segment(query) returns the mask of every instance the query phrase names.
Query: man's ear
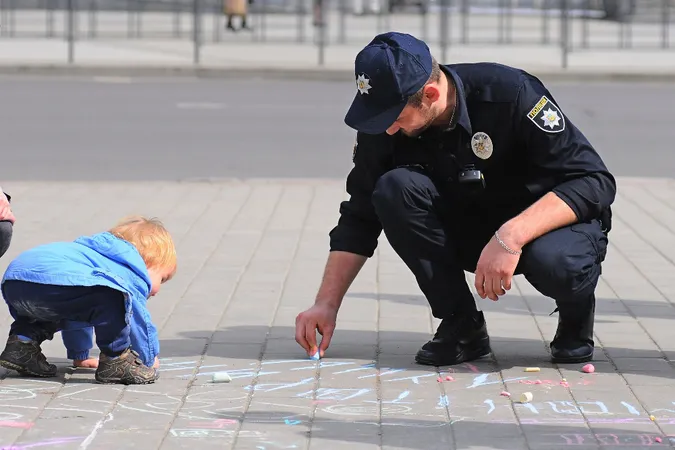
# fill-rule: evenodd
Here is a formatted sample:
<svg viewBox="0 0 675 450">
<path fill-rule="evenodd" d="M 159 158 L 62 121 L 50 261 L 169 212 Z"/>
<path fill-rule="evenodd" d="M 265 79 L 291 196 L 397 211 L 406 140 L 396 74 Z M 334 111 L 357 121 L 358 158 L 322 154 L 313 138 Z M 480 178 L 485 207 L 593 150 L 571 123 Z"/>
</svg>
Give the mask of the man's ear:
<svg viewBox="0 0 675 450">
<path fill-rule="evenodd" d="M 424 91 L 423 102 L 429 106 L 439 100 L 441 94 L 438 85 L 434 83 L 425 86 Z"/>
</svg>

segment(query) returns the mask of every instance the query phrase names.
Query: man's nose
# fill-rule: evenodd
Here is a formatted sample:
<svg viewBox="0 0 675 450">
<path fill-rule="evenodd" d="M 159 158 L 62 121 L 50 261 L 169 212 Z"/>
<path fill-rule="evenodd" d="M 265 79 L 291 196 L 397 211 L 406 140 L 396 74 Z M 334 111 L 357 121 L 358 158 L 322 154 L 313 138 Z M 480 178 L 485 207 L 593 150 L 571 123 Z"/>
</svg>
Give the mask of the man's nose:
<svg viewBox="0 0 675 450">
<path fill-rule="evenodd" d="M 386 130 L 387 134 L 392 135 L 396 134 L 400 128 L 401 127 L 396 124 L 394 124 L 391 126 Z"/>
</svg>

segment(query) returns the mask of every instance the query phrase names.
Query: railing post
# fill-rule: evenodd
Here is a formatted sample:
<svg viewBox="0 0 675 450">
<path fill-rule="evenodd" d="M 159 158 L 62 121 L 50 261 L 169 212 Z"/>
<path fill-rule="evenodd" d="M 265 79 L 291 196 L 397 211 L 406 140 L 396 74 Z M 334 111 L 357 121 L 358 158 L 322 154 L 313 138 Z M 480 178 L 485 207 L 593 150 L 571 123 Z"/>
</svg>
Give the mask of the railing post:
<svg viewBox="0 0 675 450">
<path fill-rule="evenodd" d="M 325 62 L 325 49 L 326 31 L 325 2 L 328 0 L 313 0 L 313 21 L 317 35 L 318 57 L 318 65 L 323 66 Z"/>
<path fill-rule="evenodd" d="M 193 53 L 193 63 L 197 66 L 200 62 L 201 36 L 201 23 L 200 0 L 193 0 L 193 42 L 194 46 Z"/>
<path fill-rule="evenodd" d="M 561 0 L 561 42 L 562 64 L 562 69 L 567 69 L 568 65 L 569 39 L 569 13 L 568 0 Z"/>
<path fill-rule="evenodd" d="M 441 58 L 441 64 L 445 64 L 447 60 L 448 40 L 449 21 L 448 19 L 450 3 L 450 0 L 441 0 L 440 3 L 441 7 L 440 22 L 440 36 Z"/>
<path fill-rule="evenodd" d="M 74 0 L 67 0 L 67 19 L 68 53 L 68 63 L 73 65 L 74 61 L 74 57 L 75 33 L 74 29 L 75 25 L 74 22 L 75 18 L 74 11 Z"/>
</svg>

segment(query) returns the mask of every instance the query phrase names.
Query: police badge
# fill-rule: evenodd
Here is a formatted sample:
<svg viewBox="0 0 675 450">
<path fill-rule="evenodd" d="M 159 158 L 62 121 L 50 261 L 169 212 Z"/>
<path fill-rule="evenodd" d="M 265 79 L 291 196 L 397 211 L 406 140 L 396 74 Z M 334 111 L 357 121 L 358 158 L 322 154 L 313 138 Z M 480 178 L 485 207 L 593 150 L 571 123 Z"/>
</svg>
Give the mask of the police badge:
<svg viewBox="0 0 675 450">
<path fill-rule="evenodd" d="M 482 132 L 477 132 L 472 136 L 471 143 L 471 147 L 473 151 L 476 156 L 482 159 L 488 159 L 492 155 L 493 151 L 493 144 L 491 138 L 486 133 Z"/>
</svg>

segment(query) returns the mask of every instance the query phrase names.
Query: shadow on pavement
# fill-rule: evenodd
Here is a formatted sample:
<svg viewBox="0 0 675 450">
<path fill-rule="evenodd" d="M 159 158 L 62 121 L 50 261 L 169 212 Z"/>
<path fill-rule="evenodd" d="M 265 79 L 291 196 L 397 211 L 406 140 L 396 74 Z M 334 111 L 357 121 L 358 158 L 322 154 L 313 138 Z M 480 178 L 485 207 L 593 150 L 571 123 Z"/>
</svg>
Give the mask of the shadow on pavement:
<svg viewBox="0 0 675 450">
<path fill-rule="evenodd" d="M 601 316 L 633 314 L 639 318 L 656 318 L 660 319 L 669 318 L 675 319 L 675 306 L 665 301 L 660 302 L 656 301 L 625 299 L 613 299 L 597 298 L 596 303 L 596 323 L 616 323 Z M 377 295 L 372 293 L 352 292 L 346 294 L 345 298 L 353 298 L 374 300 L 378 299 L 406 305 L 416 305 L 424 306 L 429 305 L 423 295 L 383 293 Z M 502 297 L 497 303 L 487 299 L 483 299 L 474 295 L 476 301 L 484 311 L 489 312 L 493 311 L 517 315 L 530 315 L 530 311 L 519 307 L 509 302 L 509 296 Z M 556 308 L 553 300 L 547 297 L 540 296 L 529 301 L 535 315 L 548 315 Z"/>
<path fill-rule="evenodd" d="M 180 333 L 185 339 L 161 339 L 162 358 L 198 357 L 205 349 L 208 357 L 255 361 L 262 358 L 267 361 L 280 360 L 309 360 L 304 351 L 295 341 L 295 328 L 288 326 L 280 326 L 269 328 L 265 326 L 236 326 L 217 330 L 214 334 L 210 331 L 192 331 Z M 380 333 L 378 345 L 378 335 L 375 331 L 343 329 L 339 324 L 323 361 L 327 363 L 354 360 L 358 360 L 366 364 L 377 362 L 379 368 L 436 372 L 436 367 L 419 365 L 414 362 L 415 352 L 431 337 L 425 333 L 404 331 L 396 332 L 387 331 Z M 557 368 L 567 371 L 580 372 L 581 364 L 551 364 L 548 345 L 541 340 L 520 338 L 506 338 L 491 335 L 492 355 L 473 362 L 469 365 L 446 366 L 441 370 L 454 372 L 495 373 L 515 368 L 516 372 L 522 372 L 523 367 Z M 658 384 L 655 379 L 675 379 L 675 370 L 659 351 L 608 346 L 603 348 L 596 344 L 594 359 L 595 375 L 620 373 L 632 377 L 631 382 L 651 384 Z"/>
</svg>

